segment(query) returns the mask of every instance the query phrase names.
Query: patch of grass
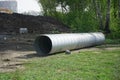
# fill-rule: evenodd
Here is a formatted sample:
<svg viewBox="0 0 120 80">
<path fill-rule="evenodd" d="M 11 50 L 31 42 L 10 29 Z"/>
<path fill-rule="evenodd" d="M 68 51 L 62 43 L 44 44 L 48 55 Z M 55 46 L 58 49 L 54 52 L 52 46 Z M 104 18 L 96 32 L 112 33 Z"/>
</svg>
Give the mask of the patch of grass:
<svg viewBox="0 0 120 80">
<path fill-rule="evenodd" d="M 16 72 L 8 73 L 0 73 L 0 80 L 120 80 L 120 50 L 107 51 L 107 50 L 100 50 L 96 51 L 81 51 L 80 53 L 76 53 L 68 55 L 64 54 L 59 54 L 46 57 L 35 58 L 31 59 L 24 65 L 27 68 L 24 70 L 17 70 Z"/>
</svg>

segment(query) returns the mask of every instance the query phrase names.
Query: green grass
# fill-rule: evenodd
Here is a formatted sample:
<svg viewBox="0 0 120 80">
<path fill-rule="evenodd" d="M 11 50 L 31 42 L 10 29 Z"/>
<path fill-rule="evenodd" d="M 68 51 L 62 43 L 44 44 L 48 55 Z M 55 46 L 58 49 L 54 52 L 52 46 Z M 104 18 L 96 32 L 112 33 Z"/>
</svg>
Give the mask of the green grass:
<svg viewBox="0 0 120 80">
<path fill-rule="evenodd" d="M 96 51 L 81 51 L 80 53 L 76 53 L 68 55 L 64 54 L 59 54 L 46 57 L 40 57 L 30 59 L 25 65 L 24 65 L 26 69 L 24 70 L 17 70 L 16 72 L 6 73 L 0 73 L 0 80 L 120 80 L 120 50 L 114 50 L 110 51 L 106 50 L 100 50 Z"/>
</svg>

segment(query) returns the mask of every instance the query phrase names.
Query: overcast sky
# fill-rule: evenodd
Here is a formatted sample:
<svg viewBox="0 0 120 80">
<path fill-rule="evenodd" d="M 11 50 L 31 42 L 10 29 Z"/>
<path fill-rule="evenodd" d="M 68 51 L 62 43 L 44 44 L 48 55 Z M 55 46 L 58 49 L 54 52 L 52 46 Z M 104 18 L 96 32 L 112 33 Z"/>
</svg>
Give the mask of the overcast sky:
<svg viewBox="0 0 120 80">
<path fill-rule="evenodd" d="M 19 13 L 23 12 L 34 11 L 41 11 L 42 10 L 40 5 L 38 4 L 37 0 L 17 0 L 18 6 L 18 11 Z"/>
</svg>

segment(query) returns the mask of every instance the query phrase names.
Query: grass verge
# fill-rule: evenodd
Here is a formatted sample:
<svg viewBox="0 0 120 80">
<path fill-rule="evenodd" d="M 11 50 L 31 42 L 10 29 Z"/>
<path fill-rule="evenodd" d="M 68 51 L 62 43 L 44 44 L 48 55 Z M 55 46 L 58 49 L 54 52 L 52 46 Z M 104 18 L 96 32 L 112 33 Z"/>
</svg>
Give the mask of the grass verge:
<svg viewBox="0 0 120 80">
<path fill-rule="evenodd" d="M 120 50 L 97 50 L 95 51 L 81 51 L 80 53 L 76 53 L 68 55 L 64 54 L 59 54 L 46 57 L 38 57 L 30 59 L 25 65 L 24 65 L 26 69 L 24 70 L 17 70 L 16 72 L 6 73 L 0 73 L 0 80 L 120 80 Z"/>
</svg>

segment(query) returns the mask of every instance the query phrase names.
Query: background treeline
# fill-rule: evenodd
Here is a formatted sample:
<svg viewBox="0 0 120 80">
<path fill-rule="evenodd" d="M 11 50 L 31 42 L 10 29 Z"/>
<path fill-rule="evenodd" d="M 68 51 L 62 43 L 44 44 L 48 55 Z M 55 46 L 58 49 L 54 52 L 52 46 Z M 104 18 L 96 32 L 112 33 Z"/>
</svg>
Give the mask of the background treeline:
<svg viewBox="0 0 120 80">
<path fill-rule="evenodd" d="M 107 36 L 109 38 L 120 38 L 120 0 L 40 0 L 38 1 L 42 4 L 43 10 L 43 12 L 45 16 L 52 16 L 63 22 L 65 24 L 69 26 L 73 31 L 74 32 L 90 32 L 99 31 L 104 32 Z M 58 8 L 57 7 L 62 9 L 59 11 L 55 8 Z"/>
</svg>

